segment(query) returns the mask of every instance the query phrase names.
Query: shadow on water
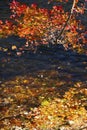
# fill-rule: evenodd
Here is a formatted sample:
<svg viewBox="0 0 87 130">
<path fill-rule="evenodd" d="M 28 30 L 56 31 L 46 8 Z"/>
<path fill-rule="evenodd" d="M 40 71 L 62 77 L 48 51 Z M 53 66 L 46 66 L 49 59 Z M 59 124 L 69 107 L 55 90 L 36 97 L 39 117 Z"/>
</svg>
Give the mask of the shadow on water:
<svg viewBox="0 0 87 130">
<path fill-rule="evenodd" d="M 72 80 L 73 82 L 84 81 L 82 82 L 87 82 L 87 55 L 81 54 L 79 54 L 75 52 L 70 50 L 66 51 L 64 49 L 62 46 L 63 45 L 55 45 L 48 47 L 38 47 L 38 48 L 36 52 L 37 53 L 33 53 L 27 50 L 25 50 L 23 54 L 21 56 L 17 56 L 16 53 L 18 52 L 14 51 L 11 51 L 11 47 L 13 43 L 14 46 L 14 44 L 18 46 L 18 47 L 23 45 L 25 41 L 26 40 L 21 40 L 15 37 L 11 37 L 6 39 L 1 39 L 0 42 L 0 46 L 2 46 L 4 48 L 9 48 L 9 50 L 5 52 L 1 51 L 0 52 L 0 80 L 6 80 L 12 78 L 16 76 L 29 75 L 37 76 L 38 74 L 38 72 L 45 71 L 49 71 L 53 70 L 58 72 L 59 73 L 58 75 L 61 80 L 66 80 L 64 81 Z M 70 80 L 69 78 L 70 76 Z"/>
</svg>

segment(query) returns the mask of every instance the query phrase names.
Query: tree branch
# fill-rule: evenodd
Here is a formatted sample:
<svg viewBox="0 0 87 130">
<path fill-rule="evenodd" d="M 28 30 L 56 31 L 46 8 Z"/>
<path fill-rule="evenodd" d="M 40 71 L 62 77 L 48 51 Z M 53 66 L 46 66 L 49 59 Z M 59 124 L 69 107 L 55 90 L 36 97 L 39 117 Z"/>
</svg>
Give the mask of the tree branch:
<svg viewBox="0 0 87 130">
<path fill-rule="evenodd" d="M 57 40 L 59 40 L 65 29 L 65 28 L 67 25 L 73 13 L 74 7 L 75 9 L 76 1 L 77 0 L 73 0 L 73 2 L 71 10 L 69 15 L 66 21 L 66 22 L 60 32 L 56 40 L 56 44 L 57 42 Z"/>
</svg>

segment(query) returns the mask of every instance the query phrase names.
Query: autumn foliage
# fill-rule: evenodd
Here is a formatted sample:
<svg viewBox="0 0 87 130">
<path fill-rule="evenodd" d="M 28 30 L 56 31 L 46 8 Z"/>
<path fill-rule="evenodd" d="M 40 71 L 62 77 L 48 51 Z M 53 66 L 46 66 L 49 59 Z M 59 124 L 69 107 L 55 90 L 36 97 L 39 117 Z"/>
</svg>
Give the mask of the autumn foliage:
<svg viewBox="0 0 87 130">
<path fill-rule="evenodd" d="M 25 52 L 24 48 L 19 47 L 18 49 L 16 45 L 12 45 L 11 52 L 6 48 L 0 47 L 0 56 L 1 54 L 0 61 L 0 129 L 3 130 L 86 130 L 87 128 L 87 72 L 86 74 L 87 68 L 87 64 L 86 57 L 80 57 L 80 55 L 75 55 L 68 53 L 61 55 L 62 52 L 54 54 L 59 54 L 60 58 L 53 55 L 54 52 L 50 53 L 54 57 L 47 56 L 46 60 L 46 52 L 40 63 L 39 59 L 43 57 L 42 56 L 43 52 L 35 57 L 33 57 L 29 60 L 31 53 L 26 56 L 24 54 L 23 58 L 16 57 L 21 55 L 22 51 Z M 51 9 L 41 8 L 35 4 L 28 6 L 14 0 L 9 4 L 10 6 L 11 14 L 9 20 L 4 21 L 0 20 L 0 38 L 6 38 L 13 35 L 26 39 L 26 44 L 22 47 L 26 46 L 30 47 L 29 50 L 34 46 L 35 47 L 40 45 L 56 44 L 62 44 L 65 49 L 71 49 L 76 50 L 79 52 L 85 52 L 87 55 L 86 45 L 87 47 L 87 33 L 86 29 L 82 24 L 80 20 L 80 15 L 84 15 L 85 11 L 84 4 L 79 5 L 79 0 L 70 0 L 72 5 L 70 12 L 68 12 L 63 7 L 62 3 L 67 4 L 68 0 L 48 0 L 49 4 L 56 1 L 56 5 L 54 5 Z M 15 51 L 17 55 L 12 55 Z M 2 53 L 1 51 L 6 52 L 8 53 Z M 48 65 L 51 64 L 51 66 Z"/>
<path fill-rule="evenodd" d="M 10 17 L 10 20 L 6 20 L 4 23 L 1 19 L 0 22 L 0 37 L 7 37 L 10 35 L 15 35 L 20 37 L 21 38 L 25 38 L 28 43 L 33 46 L 34 45 L 36 46 L 42 44 L 48 44 L 50 43 L 55 44 L 59 44 L 61 43 L 66 48 L 64 49 L 71 48 L 78 50 L 80 52 L 85 50 L 86 49 L 82 49 L 85 47 L 87 40 L 85 37 L 85 36 L 87 33 L 87 32 L 85 29 L 85 27 L 83 27 L 79 19 L 76 18 L 80 15 L 79 14 L 84 14 L 84 5 L 81 5 L 81 7 L 77 6 L 77 5 L 79 1 L 77 0 L 72 1 L 72 3 L 74 6 L 71 11 L 72 12 L 66 12 L 61 5 L 56 5 L 52 7 L 52 9 L 39 8 L 36 4 L 32 4 L 29 6 L 20 3 L 14 0 L 10 4 L 10 8 L 12 13 Z M 58 2 L 68 2 L 68 0 L 55 0 Z M 49 0 L 49 2 L 53 1 L 54 0 Z M 74 5 L 73 3 L 74 1 Z"/>
<path fill-rule="evenodd" d="M 58 78 L 54 79 L 51 78 L 53 71 L 51 72 L 46 72 L 47 74 L 46 78 L 42 79 L 33 77 L 32 76 L 28 77 L 28 76 L 23 77 L 21 76 L 17 76 L 14 80 L 14 78 L 1 84 L 0 91 L 1 98 L 0 99 L 0 129 L 3 130 L 9 130 L 13 129 L 18 130 L 35 130 L 33 129 L 40 130 L 63 130 L 61 129 L 68 130 L 80 130 L 87 129 L 87 91 L 86 86 L 84 83 L 78 82 L 73 86 L 70 85 L 68 91 L 64 91 L 64 95 L 61 96 L 59 90 L 61 91 L 62 88 L 66 87 L 67 83 L 68 82 L 58 81 Z M 56 76 L 56 72 L 54 72 L 55 74 Z"/>
</svg>

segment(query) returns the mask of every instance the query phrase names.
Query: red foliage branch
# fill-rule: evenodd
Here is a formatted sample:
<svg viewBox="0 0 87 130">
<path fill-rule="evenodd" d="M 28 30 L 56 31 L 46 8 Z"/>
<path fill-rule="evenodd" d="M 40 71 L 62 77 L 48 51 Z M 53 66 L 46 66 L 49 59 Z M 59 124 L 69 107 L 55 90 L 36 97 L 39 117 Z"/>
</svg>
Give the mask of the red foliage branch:
<svg viewBox="0 0 87 130">
<path fill-rule="evenodd" d="M 84 31 L 85 32 L 81 31 L 86 29 L 81 25 L 81 22 L 75 18 L 78 16 L 78 13 L 84 13 L 84 4 L 81 8 L 77 6 L 78 0 L 73 0 L 71 11 L 72 12 L 65 12 L 62 6 L 52 6 L 54 7 L 50 10 L 44 8 L 40 8 L 35 4 L 30 5 L 32 6 L 28 6 L 24 4 L 20 4 L 20 3 L 14 0 L 12 1 L 14 2 L 10 3 L 10 7 L 12 14 L 10 17 L 10 21 L 6 20 L 4 24 L 1 20 L 0 23 L 0 37 L 6 37 L 10 35 L 17 35 L 22 38 L 25 38 L 30 44 L 32 43 L 36 45 L 43 44 L 49 44 L 49 42 L 53 43 L 54 44 L 62 43 L 66 49 L 68 47 L 70 47 L 76 49 L 80 51 L 82 50 L 81 48 L 87 43 L 87 39 L 83 36 L 87 33 Z M 59 0 L 57 1 L 64 2 L 68 2 L 68 0 Z M 62 39 L 62 42 L 61 41 Z"/>
</svg>

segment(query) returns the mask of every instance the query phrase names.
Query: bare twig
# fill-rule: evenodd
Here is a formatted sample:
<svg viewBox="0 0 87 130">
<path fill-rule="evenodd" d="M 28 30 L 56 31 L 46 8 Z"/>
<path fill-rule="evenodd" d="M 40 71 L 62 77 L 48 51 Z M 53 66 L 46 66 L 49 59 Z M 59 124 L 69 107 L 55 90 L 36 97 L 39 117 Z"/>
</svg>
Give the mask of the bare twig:
<svg viewBox="0 0 87 130">
<path fill-rule="evenodd" d="M 73 13 L 74 7 L 75 9 L 76 1 L 77 0 L 73 0 L 73 2 L 71 10 L 69 15 L 66 21 L 66 22 L 60 32 L 56 40 L 56 43 L 58 39 L 59 40 L 61 36 L 65 29 L 65 28 L 67 25 Z"/>
</svg>

